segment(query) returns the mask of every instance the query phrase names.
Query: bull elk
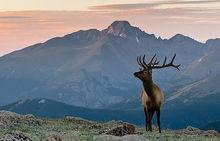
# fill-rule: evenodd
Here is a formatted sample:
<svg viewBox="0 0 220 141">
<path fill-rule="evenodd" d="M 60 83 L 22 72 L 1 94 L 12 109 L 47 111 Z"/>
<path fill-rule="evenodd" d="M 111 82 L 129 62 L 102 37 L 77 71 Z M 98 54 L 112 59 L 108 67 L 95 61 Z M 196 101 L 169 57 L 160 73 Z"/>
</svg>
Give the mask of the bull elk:
<svg viewBox="0 0 220 141">
<path fill-rule="evenodd" d="M 164 95 L 160 88 L 153 82 L 152 75 L 152 71 L 153 69 L 157 69 L 169 67 L 173 67 L 179 70 L 179 68 L 180 64 L 176 65 L 173 64 L 176 54 L 175 54 L 170 62 L 171 63 L 166 63 L 167 59 L 166 56 L 162 65 L 159 65 L 159 62 L 156 57 L 156 53 L 152 58 L 148 64 L 145 61 L 145 54 L 142 58 L 142 56 L 137 57 L 137 63 L 141 66 L 140 71 L 134 73 L 134 76 L 140 79 L 143 83 L 143 88 L 140 95 L 141 101 L 144 108 L 145 117 L 146 121 L 146 131 L 152 131 L 152 118 L 156 110 L 158 129 L 159 127 L 159 133 L 161 133 L 160 120 L 160 111 L 162 104 L 163 106 L 164 99 Z"/>
</svg>

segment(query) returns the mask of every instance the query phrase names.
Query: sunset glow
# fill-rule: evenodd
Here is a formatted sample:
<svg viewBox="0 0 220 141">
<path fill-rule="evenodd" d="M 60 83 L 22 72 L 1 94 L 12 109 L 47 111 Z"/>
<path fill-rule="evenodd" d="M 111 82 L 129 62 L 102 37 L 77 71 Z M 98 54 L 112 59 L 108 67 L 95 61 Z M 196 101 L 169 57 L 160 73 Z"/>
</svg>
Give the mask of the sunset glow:
<svg viewBox="0 0 220 141">
<path fill-rule="evenodd" d="M 115 20 L 128 20 L 132 25 L 137 26 L 149 33 L 154 34 L 163 38 L 169 38 L 178 33 L 184 34 L 203 42 L 210 38 L 216 38 L 220 37 L 220 2 L 216 0 L 168 0 L 164 1 L 152 0 L 147 1 L 143 0 L 121 0 L 120 2 L 116 0 L 110 0 L 103 2 L 104 1 L 86 0 L 81 1 L 79 0 L 34 0 L 0 0 L 0 55 L 3 55 L 12 51 L 23 48 L 32 44 L 45 41 L 53 37 L 60 36 L 79 30 L 83 29 L 96 28 L 100 30 L 104 29 Z"/>
</svg>

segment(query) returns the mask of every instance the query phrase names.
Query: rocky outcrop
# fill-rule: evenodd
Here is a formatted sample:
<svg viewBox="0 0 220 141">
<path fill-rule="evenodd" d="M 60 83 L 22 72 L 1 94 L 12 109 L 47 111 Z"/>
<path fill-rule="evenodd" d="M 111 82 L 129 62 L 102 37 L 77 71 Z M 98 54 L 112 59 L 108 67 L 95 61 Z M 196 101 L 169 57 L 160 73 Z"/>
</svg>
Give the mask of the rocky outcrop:
<svg viewBox="0 0 220 141">
<path fill-rule="evenodd" d="M 105 133 L 108 134 L 118 136 L 122 136 L 130 134 L 134 134 L 135 132 L 135 126 L 134 126 L 130 124 L 124 124 L 116 127 L 114 127 Z"/>
<path fill-rule="evenodd" d="M 80 124 L 89 126 L 89 129 L 92 129 L 98 131 L 99 134 L 107 134 L 117 136 L 122 136 L 131 134 L 135 134 L 135 126 L 131 124 L 125 122 L 119 121 L 112 121 L 102 124 L 94 122 L 92 122 L 82 118 L 69 116 L 66 116 L 65 119 L 67 121 L 76 124 Z"/>
<path fill-rule="evenodd" d="M 11 133 L 7 134 L 1 139 L 0 140 L 1 141 L 32 141 L 30 138 L 21 133 Z"/>
<path fill-rule="evenodd" d="M 32 115 L 31 114 L 25 115 L 21 115 L 13 112 L 7 111 L 0 111 L 0 127 L 4 126 L 8 126 L 20 123 L 29 124 L 35 124 L 39 125 L 43 122 L 41 120 L 36 118 Z"/>
<path fill-rule="evenodd" d="M 218 132 L 214 130 L 206 130 L 208 131 L 201 130 L 197 128 L 190 126 L 187 127 L 187 128 L 179 130 L 180 131 L 176 131 L 177 134 L 186 135 L 196 135 L 209 137 L 220 136 Z"/>
<path fill-rule="evenodd" d="M 109 123 L 111 124 L 107 124 L 109 125 L 105 127 L 104 125 L 104 129 L 103 129 L 98 133 L 103 134 L 107 134 L 117 136 L 122 136 L 131 134 L 135 134 L 135 126 L 131 124 L 124 122 L 113 122 L 115 121 L 111 122 Z"/>
</svg>

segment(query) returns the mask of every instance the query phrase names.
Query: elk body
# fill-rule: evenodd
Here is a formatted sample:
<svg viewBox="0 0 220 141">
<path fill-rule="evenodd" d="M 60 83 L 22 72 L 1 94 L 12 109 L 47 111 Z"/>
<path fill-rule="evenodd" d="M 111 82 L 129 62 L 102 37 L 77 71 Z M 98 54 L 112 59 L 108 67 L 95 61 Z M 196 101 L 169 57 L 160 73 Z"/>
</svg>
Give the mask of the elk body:
<svg viewBox="0 0 220 141">
<path fill-rule="evenodd" d="M 143 83 L 143 88 L 140 95 L 141 101 L 144 108 L 144 110 L 146 121 L 146 131 L 152 131 L 152 118 L 155 112 L 156 112 L 157 118 L 157 122 L 159 130 L 160 134 L 161 133 L 160 120 L 160 110 L 163 104 L 164 100 L 164 95 L 160 88 L 153 82 L 152 75 L 152 71 L 153 69 L 157 69 L 169 67 L 173 67 L 179 70 L 180 63 L 179 65 L 174 65 L 173 63 L 176 56 L 176 53 L 173 57 L 170 63 L 166 64 L 166 56 L 162 65 L 159 65 L 159 61 L 157 61 L 156 54 L 155 54 L 148 64 L 145 61 L 145 54 L 142 58 L 141 56 L 137 57 L 137 61 L 141 68 L 140 67 L 140 71 L 134 73 L 134 76 L 140 79 Z"/>
</svg>

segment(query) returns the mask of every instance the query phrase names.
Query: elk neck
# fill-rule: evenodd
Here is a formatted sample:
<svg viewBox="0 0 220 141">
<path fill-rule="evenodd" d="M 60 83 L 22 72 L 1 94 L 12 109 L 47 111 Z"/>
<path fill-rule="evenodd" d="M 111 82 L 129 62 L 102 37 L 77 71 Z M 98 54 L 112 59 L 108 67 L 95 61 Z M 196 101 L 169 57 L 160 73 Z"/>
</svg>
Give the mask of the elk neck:
<svg viewBox="0 0 220 141">
<path fill-rule="evenodd" d="M 143 80 L 143 85 L 146 92 L 149 97 L 151 97 L 153 94 L 153 84 L 154 86 L 153 80 L 145 80 L 144 82 Z"/>
</svg>

